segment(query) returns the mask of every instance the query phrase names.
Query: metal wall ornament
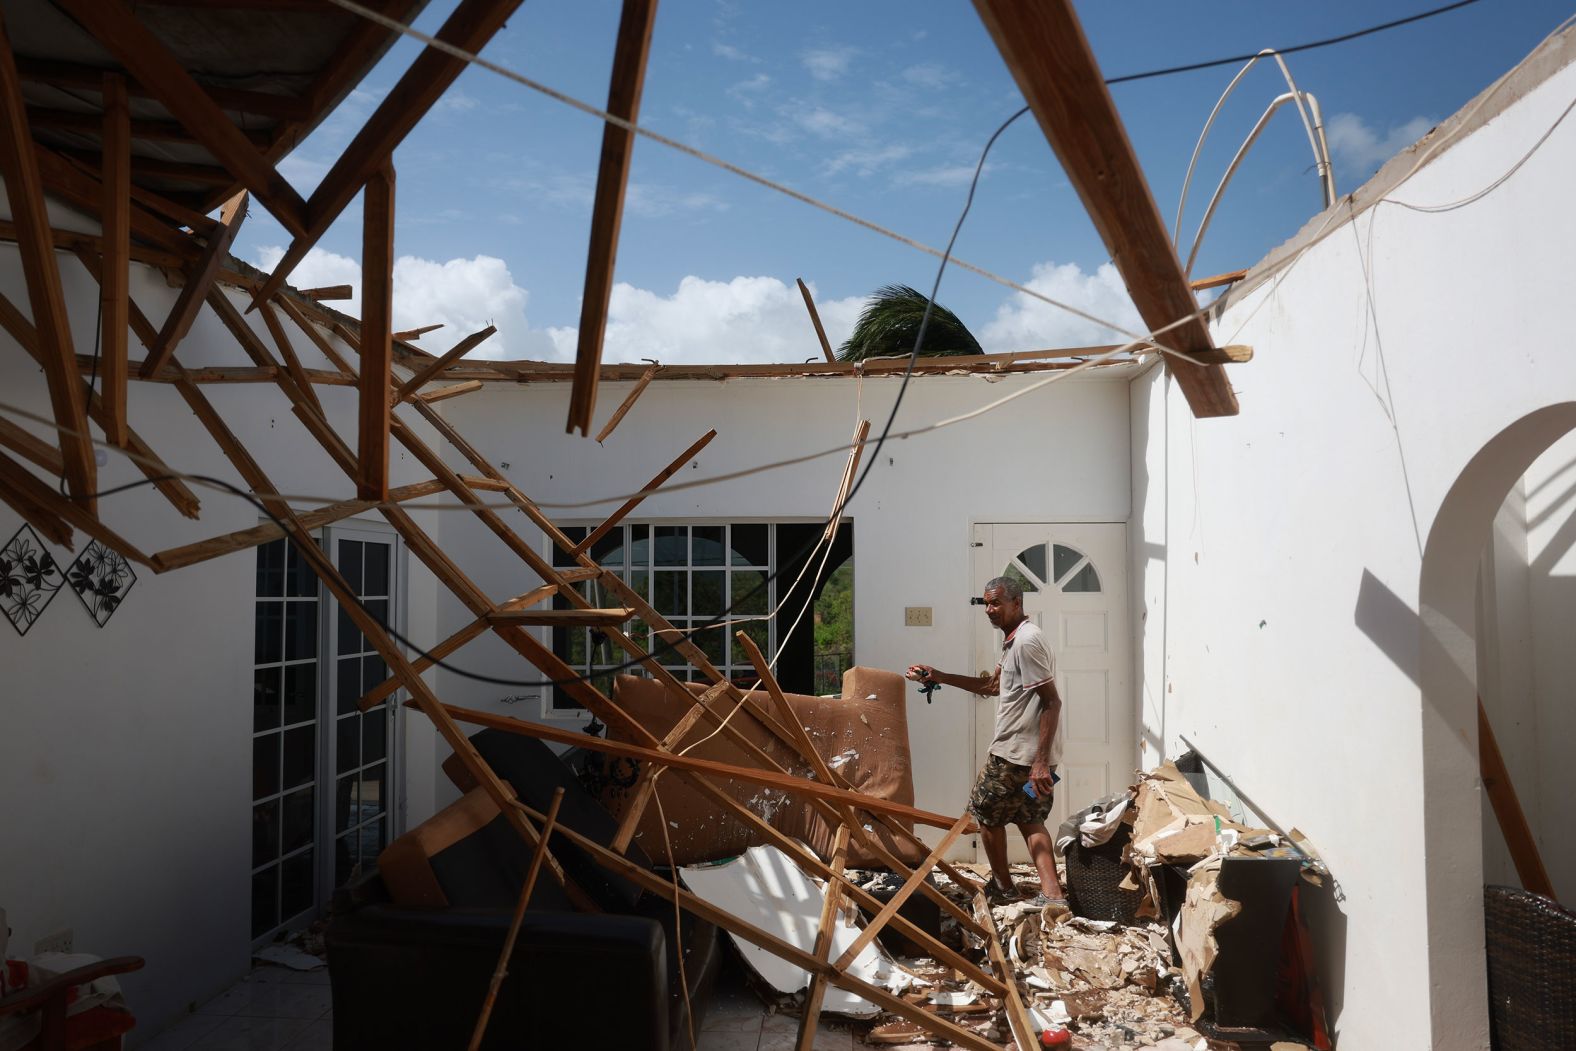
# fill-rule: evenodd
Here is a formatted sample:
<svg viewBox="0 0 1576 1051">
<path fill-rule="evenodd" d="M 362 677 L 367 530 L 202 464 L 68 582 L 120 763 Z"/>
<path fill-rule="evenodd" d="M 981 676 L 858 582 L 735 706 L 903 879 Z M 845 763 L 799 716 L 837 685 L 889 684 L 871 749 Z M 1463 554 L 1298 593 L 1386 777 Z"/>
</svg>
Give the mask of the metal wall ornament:
<svg viewBox="0 0 1576 1051">
<path fill-rule="evenodd" d="M 23 524 L 0 551 L 0 610 L 19 634 L 24 637 L 32 625 L 42 614 L 65 582 L 65 578 L 53 556 L 30 526 Z"/>
<path fill-rule="evenodd" d="M 98 626 L 102 628 L 117 609 L 138 578 L 123 555 L 93 540 L 73 562 L 67 570 L 66 579 Z"/>
</svg>

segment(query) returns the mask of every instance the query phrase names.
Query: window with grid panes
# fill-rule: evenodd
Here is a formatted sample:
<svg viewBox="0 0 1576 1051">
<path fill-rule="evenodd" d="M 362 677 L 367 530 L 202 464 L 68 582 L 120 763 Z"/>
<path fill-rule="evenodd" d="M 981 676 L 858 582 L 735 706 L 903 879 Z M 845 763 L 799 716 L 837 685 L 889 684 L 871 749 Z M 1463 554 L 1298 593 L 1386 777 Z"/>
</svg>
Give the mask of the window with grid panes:
<svg viewBox="0 0 1576 1051">
<path fill-rule="evenodd" d="M 765 615 L 773 608 L 777 582 L 769 580 L 775 564 L 775 526 L 767 523 L 694 524 L 624 523 L 594 544 L 590 554 L 603 568 L 624 580 L 675 627 L 690 632 L 732 609 L 731 619 Z M 610 694 L 617 667 L 630 659 L 627 653 L 599 630 L 582 627 L 554 628 L 553 651 L 606 694 Z M 773 626 L 763 618 L 705 629 L 691 639 L 722 673 L 747 685 L 754 682 L 753 668 L 732 634 L 744 629 L 764 652 L 775 643 Z M 597 581 L 579 581 L 573 586 L 596 607 L 620 606 L 618 597 Z M 682 680 L 700 676 L 678 652 L 659 654 L 659 662 Z M 650 626 L 637 619 L 624 628 L 644 649 L 653 649 Z M 582 707 L 560 686 L 551 700 L 553 710 L 570 711 Z M 589 534 L 584 526 L 563 529 L 571 540 L 579 542 Z M 574 561 L 561 550 L 555 554 L 555 565 L 570 568 Z M 554 599 L 555 608 L 571 608 L 570 602 L 561 596 Z M 647 674 L 639 667 L 622 670 L 632 674 Z"/>
</svg>

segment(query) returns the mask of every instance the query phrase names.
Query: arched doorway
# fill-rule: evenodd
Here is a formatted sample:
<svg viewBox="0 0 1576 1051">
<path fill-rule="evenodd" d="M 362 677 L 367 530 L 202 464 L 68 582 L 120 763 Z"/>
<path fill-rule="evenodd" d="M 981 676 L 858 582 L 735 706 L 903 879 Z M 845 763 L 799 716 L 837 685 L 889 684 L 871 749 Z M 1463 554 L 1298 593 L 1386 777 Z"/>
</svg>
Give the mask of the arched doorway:
<svg viewBox="0 0 1576 1051">
<path fill-rule="evenodd" d="M 1429 967 L 1434 1033 L 1455 1033 L 1463 1047 L 1487 1045 L 1482 895 L 1484 865 L 1477 732 L 1478 658 L 1478 585 L 1483 555 L 1504 500 L 1533 463 L 1560 438 L 1576 428 L 1576 403 L 1561 403 L 1532 412 L 1499 432 L 1469 461 L 1446 493 L 1429 531 L 1423 559 L 1419 591 L 1420 630 L 1418 679 L 1422 693 L 1421 725 Z"/>
</svg>

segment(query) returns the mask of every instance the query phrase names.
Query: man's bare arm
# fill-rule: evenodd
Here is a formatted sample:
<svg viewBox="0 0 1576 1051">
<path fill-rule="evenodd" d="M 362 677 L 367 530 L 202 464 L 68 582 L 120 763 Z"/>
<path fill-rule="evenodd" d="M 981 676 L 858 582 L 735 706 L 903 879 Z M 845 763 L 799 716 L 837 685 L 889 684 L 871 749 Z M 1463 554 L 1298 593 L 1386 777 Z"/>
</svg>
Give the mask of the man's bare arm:
<svg viewBox="0 0 1576 1051">
<path fill-rule="evenodd" d="M 968 676 L 943 672 L 930 666 L 916 664 L 909 668 L 906 675 L 908 679 L 919 682 L 934 682 L 982 695 L 996 693 L 996 680 L 994 675 L 989 676 L 977 675 Z"/>
<path fill-rule="evenodd" d="M 1053 680 L 1036 687 L 1036 694 L 1040 701 L 1039 733 L 1035 758 L 1031 768 L 1030 779 L 1037 792 L 1050 792 L 1053 786 L 1050 775 L 1049 758 L 1051 749 L 1059 724 L 1062 702 Z"/>
</svg>

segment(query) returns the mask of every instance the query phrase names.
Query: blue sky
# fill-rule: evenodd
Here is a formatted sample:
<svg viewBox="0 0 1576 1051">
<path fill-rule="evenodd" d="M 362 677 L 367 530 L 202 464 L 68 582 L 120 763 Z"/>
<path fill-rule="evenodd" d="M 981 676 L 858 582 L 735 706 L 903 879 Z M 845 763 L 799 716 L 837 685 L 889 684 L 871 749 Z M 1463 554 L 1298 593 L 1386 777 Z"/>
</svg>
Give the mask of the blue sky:
<svg viewBox="0 0 1576 1051">
<path fill-rule="evenodd" d="M 968 176 L 986 138 L 1023 100 L 970 4 L 881 0 L 773 4 L 726 0 L 667 0 L 659 10 L 642 106 L 641 123 L 928 243 L 943 245 L 963 201 Z M 482 351 L 492 357 L 572 357 L 601 129 L 597 121 L 480 68 L 468 69 L 397 152 L 397 323 L 447 323 L 422 344 L 438 351 L 491 320 L 501 331 Z M 609 360 L 720 361 L 803 360 L 819 353 L 792 280 L 802 275 L 813 287 L 834 342 L 847 333 L 864 294 L 893 281 L 929 289 L 935 260 L 647 140 L 636 144 L 605 357 Z M 1382 163 L 1515 64 L 1572 11 L 1544 0 L 1488 0 L 1437 19 L 1288 59 L 1300 86 L 1319 98 L 1329 130 L 1339 193 L 1355 188 Z M 956 252 L 964 258 L 1119 322 L 1133 319 L 1102 245 L 1032 117 L 1023 118 L 998 141 Z M 1098 60 L 1110 76 L 1334 35 L 1419 11 L 1431 1 L 1182 4 L 1131 1 L 1078 4 Z M 1323 207 L 1305 135 L 1289 107 L 1278 114 L 1234 180 L 1200 253 L 1195 276 L 1251 265 Z M 619 10 L 616 0 L 529 0 L 484 52 L 490 59 L 597 105 L 604 104 Z M 1115 86 L 1112 91 L 1168 225 L 1197 133 L 1235 68 L 1222 68 Z M 993 351 L 1102 342 L 1110 335 L 962 270 L 950 270 L 939 294 Z M 280 166 L 306 194 L 418 51 L 409 39 L 397 44 L 342 106 Z M 1285 87 L 1270 63 L 1260 63 L 1228 102 L 1201 160 L 1183 233 L 1187 242 L 1219 175 L 1261 111 Z M 305 285 L 354 279 L 360 250 L 359 198 L 291 280 Z M 263 210 L 254 208 L 235 251 L 268 266 L 288 239 Z M 416 25 L 433 32 L 455 4 L 433 0 Z"/>
</svg>

